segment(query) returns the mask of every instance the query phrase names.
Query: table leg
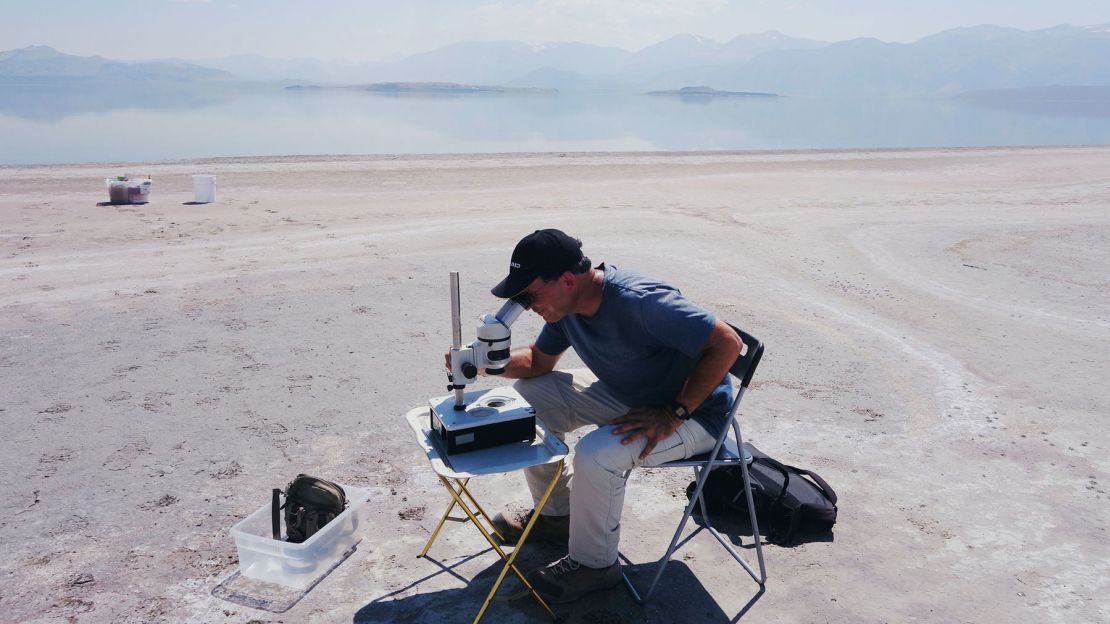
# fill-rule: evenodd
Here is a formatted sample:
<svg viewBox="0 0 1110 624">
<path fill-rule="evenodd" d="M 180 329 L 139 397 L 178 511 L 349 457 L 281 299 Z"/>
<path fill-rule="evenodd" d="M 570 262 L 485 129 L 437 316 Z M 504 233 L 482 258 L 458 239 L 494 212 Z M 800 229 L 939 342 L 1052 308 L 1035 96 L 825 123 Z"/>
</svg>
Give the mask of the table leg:
<svg viewBox="0 0 1110 624">
<path fill-rule="evenodd" d="M 455 501 L 464 511 L 490 545 L 495 550 L 502 560 L 506 560 L 508 556 L 500 547 L 483 525 L 479 522 L 473 512 L 469 507 L 461 498 L 458 492 L 451 487 L 445 477 L 439 476 L 451 494 Z M 527 584 L 522 573 L 514 567 L 514 570 L 522 581 Z"/>
<path fill-rule="evenodd" d="M 559 460 L 553 478 L 541 500 L 536 504 L 535 511 L 532 515 L 510 556 L 506 558 L 503 552 L 498 548 L 499 555 L 505 560 L 505 564 L 486 599 L 472 624 L 477 624 L 483 616 L 508 572 L 511 568 L 515 572 L 536 600 L 553 619 L 557 618 L 553 611 L 527 580 L 514 563 L 516 557 L 519 553 L 554 489 L 559 477 L 562 472 L 563 460 Z M 487 539 L 493 544 L 491 538 L 487 535 Z"/>
<path fill-rule="evenodd" d="M 471 502 L 474 507 L 478 512 L 486 521 L 496 536 L 504 542 L 504 537 L 491 519 L 469 491 L 464 487 L 469 480 L 469 478 L 460 482 L 460 487 L 463 492 Z"/>
<path fill-rule="evenodd" d="M 432 532 L 430 537 L 423 549 L 418 556 L 418 558 L 425 557 L 429 551 L 431 547 L 456 504 L 453 499 L 452 499 L 435 528 Z M 460 480 L 460 485 L 465 487 L 465 484 L 469 479 Z M 450 488 L 450 485 L 444 484 Z"/>
<path fill-rule="evenodd" d="M 459 484 L 459 489 L 456 493 L 460 492 L 465 494 L 479 514 L 483 517 L 491 528 L 493 532 L 500 540 L 504 541 L 504 537 L 488 515 L 478 503 L 472 494 L 465 488 L 470 478 L 454 480 Z M 457 504 L 453 498 L 437 524 L 425 546 L 418 557 L 425 557 L 436 539 L 440 531 L 456 505 Z M 445 482 L 444 486 L 453 490 L 453 486 Z"/>
</svg>

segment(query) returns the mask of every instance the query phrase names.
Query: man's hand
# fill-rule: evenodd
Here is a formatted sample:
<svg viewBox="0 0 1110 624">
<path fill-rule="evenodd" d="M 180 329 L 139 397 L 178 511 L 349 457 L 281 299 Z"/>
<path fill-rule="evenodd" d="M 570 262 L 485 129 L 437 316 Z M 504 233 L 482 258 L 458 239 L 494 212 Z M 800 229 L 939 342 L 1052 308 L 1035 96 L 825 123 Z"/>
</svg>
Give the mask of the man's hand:
<svg viewBox="0 0 1110 624">
<path fill-rule="evenodd" d="M 611 422 L 616 425 L 612 432 L 615 436 L 625 433 L 631 433 L 620 441 L 623 445 L 627 445 L 641 438 L 647 438 L 647 444 L 638 458 L 642 461 L 650 455 L 658 443 L 674 434 L 682 423 L 666 407 L 636 407 Z"/>
</svg>

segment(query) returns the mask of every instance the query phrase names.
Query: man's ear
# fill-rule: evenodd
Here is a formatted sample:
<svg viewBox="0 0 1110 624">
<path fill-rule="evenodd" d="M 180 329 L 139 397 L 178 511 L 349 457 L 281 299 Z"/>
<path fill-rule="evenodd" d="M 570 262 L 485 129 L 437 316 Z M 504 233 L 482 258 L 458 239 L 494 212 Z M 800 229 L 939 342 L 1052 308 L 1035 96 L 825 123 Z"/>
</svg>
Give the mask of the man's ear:
<svg viewBox="0 0 1110 624">
<path fill-rule="evenodd" d="M 560 274 L 559 280 L 564 287 L 571 288 L 577 283 L 578 276 L 573 273 L 569 271 L 565 271 L 561 276 Z"/>
</svg>

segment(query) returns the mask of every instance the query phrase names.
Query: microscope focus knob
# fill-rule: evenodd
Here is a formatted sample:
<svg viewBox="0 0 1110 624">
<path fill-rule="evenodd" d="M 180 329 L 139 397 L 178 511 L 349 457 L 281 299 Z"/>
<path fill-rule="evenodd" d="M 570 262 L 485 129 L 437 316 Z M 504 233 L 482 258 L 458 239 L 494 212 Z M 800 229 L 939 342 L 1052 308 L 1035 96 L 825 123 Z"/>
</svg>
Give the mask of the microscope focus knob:
<svg viewBox="0 0 1110 624">
<path fill-rule="evenodd" d="M 478 368 L 473 364 L 468 362 L 462 364 L 461 370 L 465 377 L 469 379 L 474 378 L 478 375 Z"/>
</svg>

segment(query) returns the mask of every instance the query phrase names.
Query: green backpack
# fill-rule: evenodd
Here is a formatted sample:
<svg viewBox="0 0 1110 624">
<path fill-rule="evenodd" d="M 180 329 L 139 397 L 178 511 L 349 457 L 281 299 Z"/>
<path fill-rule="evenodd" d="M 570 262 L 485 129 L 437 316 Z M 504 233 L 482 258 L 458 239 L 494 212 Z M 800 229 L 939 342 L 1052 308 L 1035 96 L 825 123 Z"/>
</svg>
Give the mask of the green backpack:
<svg viewBox="0 0 1110 624">
<path fill-rule="evenodd" d="M 281 532 L 279 510 L 284 509 L 287 539 L 290 543 L 300 543 L 306 540 L 341 513 L 346 507 L 345 493 L 340 486 L 332 482 L 303 474 L 299 474 L 295 479 L 290 482 L 284 492 L 277 488 L 273 488 L 272 508 L 273 539 L 281 540 Z M 279 505 L 280 497 L 284 494 L 286 503 Z"/>
</svg>

